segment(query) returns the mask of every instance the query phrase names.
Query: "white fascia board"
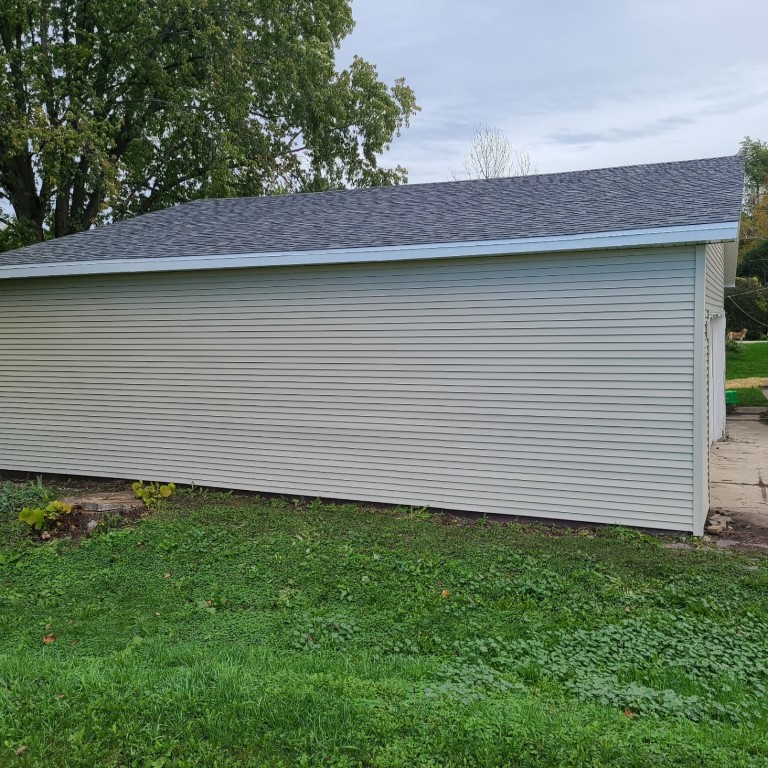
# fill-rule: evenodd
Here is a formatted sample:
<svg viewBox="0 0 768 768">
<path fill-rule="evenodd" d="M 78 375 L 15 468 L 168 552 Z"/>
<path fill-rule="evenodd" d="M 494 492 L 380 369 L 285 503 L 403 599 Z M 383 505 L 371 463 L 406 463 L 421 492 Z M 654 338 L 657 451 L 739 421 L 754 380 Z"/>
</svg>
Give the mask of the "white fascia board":
<svg viewBox="0 0 768 768">
<path fill-rule="evenodd" d="M 736 284 L 736 279 L 738 256 L 738 241 L 725 243 L 724 248 L 724 288 L 733 288 Z"/>
<path fill-rule="evenodd" d="M 501 255 L 560 252 L 598 249 L 680 245 L 708 242 L 725 242 L 734 240 L 738 233 L 738 221 L 712 224 L 614 231 L 561 236 L 397 246 L 255 253 L 173 257 L 144 257 L 0 266 L 0 279 L 55 276 L 157 272 L 306 265 L 362 263 Z"/>
</svg>

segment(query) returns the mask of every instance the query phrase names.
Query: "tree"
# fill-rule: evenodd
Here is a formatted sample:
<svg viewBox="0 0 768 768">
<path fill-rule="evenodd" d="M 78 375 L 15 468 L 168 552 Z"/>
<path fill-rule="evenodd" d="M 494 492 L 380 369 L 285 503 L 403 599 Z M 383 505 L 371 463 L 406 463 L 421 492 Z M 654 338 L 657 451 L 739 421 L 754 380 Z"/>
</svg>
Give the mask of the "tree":
<svg viewBox="0 0 768 768">
<path fill-rule="evenodd" d="M 757 278 L 762 285 L 768 284 L 768 240 L 764 240 L 746 251 L 739 261 L 737 273 L 741 277 L 752 277 Z"/>
<path fill-rule="evenodd" d="M 744 202 L 740 230 L 740 257 L 745 257 L 748 252 L 768 240 L 768 143 L 746 137 L 741 143 L 739 152 L 745 159 L 745 179 Z"/>
<path fill-rule="evenodd" d="M 191 199 L 402 183 L 406 178 L 405 168 L 380 168 L 378 158 L 418 109 L 412 90 L 399 78 L 390 87 L 380 80 L 373 65 L 356 56 L 349 67 L 337 72 L 334 52 L 354 27 L 349 0 L 5 0 L 0 11 L 0 221 L 7 225 L 0 233 L 0 248 L 62 236 L 113 219 L 122 219 Z"/>
<path fill-rule="evenodd" d="M 501 130 L 480 124 L 472 135 L 470 151 L 464 161 L 464 173 L 451 172 L 453 179 L 458 180 L 462 178 L 473 179 L 485 179 L 512 176 L 525 176 L 539 172 L 527 152 L 515 150 L 509 138 Z"/>
<path fill-rule="evenodd" d="M 768 193 L 768 142 L 752 139 L 747 136 L 740 143 L 739 154 L 744 157 L 745 165 L 745 204 L 748 209 L 752 208 L 754 204 Z"/>
<path fill-rule="evenodd" d="M 756 277 L 736 277 L 735 288 L 726 288 L 724 305 L 726 314 L 727 325 L 728 329 L 737 330 L 747 327 L 749 339 L 758 339 L 768 331 L 768 288 Z"/>
</svg>

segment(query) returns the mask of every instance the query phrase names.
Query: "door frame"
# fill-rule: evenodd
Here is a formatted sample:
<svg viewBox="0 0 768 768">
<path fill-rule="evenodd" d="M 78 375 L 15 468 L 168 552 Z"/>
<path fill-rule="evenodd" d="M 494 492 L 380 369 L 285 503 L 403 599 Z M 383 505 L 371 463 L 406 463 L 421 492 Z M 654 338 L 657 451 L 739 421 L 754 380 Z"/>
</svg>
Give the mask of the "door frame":
<svg viewBox="0 0 768 768">
<path fill-rule="evenodd" d="M 726 428 L 725 383 L 725 349 L 726 319 L 724 314 L 713 314 L 708 319 L 708 366 L 709 390 L 708 394 L 709 408 L 709 440 L 710 444 L 725 438 Z"/>
</svg>

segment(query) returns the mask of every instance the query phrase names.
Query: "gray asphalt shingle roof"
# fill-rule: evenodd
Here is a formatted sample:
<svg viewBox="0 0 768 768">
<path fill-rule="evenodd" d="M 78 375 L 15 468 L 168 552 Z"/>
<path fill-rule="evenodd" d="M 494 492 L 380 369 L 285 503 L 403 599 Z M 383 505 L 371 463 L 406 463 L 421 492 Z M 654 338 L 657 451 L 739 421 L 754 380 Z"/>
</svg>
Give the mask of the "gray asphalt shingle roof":
<svg viewBox="0 0 768 768">
<path fill-rule="evenodd" d="M 0 254 L 0 266 L 136 258 L 154 258 L 426 244 L 569 235 L 645 228 L 724 223 L 738 220 L 742 201 L 743 158 L 730 157 L 489 180 L 451 182 L 268 197 L 200 200 L 85 232 Z"/>
</svg>

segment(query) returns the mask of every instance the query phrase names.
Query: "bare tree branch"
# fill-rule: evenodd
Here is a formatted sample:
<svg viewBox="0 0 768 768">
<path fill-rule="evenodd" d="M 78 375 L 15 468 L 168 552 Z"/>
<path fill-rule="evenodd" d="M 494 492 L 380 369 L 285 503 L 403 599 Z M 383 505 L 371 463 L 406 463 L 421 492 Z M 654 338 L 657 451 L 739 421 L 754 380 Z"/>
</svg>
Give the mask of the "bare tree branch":
<svg viewBox="0 0 768 768">
<path fill-rule="evenodd" d="M 515 150 L 509 138 L 501 130 L 480 124 L 473 135 L 470 150 L 464 161 L 464 172 L 450 171 L 453 181 L 464 179 L 485 179 L 515 176 L 525 176 L 537 173 L 538 169 L 533 163 L 528 152 Z"/>
</svg>

